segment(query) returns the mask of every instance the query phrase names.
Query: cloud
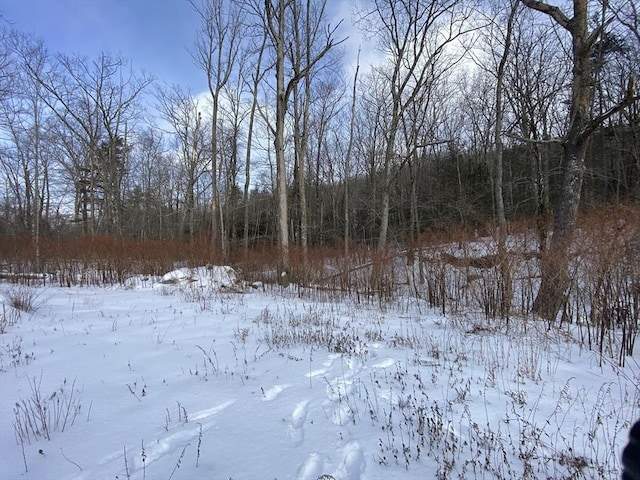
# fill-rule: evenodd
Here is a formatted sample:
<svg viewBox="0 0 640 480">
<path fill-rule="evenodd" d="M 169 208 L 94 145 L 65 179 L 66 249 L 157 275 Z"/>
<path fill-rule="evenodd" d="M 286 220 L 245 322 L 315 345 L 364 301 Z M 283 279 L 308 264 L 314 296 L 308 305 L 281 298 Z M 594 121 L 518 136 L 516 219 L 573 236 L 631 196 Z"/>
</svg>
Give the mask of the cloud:
<svg viewBox="0 0 640 480">
<path fill-rule="evenodd" d="M 351 77 L 355 71 L 359 58 L 360 70 L 366 72 L 373 66 L 379 65 L 383 60 L 385 55 L 377 48 L 375 39 L 369 38 L 363 30 L 365 24 L 360 21 L 360 17 L 364 14 L 365 10 L 366 2 L 349 0 L 340 0 L 332 3 L 332 10 L 330 13 L 330 23 L 335 26 L 341 19 L 342 21 L 337 37 L 340 39 L 348 36 L 343 45 L 344 50 L 343 69 L 346 78 Z"/>
</svg>

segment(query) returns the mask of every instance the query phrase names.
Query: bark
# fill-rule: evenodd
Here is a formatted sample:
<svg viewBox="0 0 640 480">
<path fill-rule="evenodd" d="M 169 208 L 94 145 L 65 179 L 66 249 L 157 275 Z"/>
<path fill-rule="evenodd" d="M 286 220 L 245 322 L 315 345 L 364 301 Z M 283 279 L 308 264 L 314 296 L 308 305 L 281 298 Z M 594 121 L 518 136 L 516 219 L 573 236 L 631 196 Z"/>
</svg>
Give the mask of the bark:
<svg viewBox="0 0 640 480">
<path fill-rule="evenodd" d="M 358 58 L 354 76 L 351 102 L 349 139 L 345 156 L 344 179 L 344 250 L 345 258 L 349 258 L 350 248 L 350 193 L 349 186 L 350 168 L 355 132 L 356 99 L 358 74 L 360 66 L 359 64 L 360 52 L 358 52 Z"/>
<path fill-rule="evenodd" d="M 311 55 L 304 53 L 305 65 L 289 65 L 294 71 L 285 83 L 285 72 L 287 68 L 285 44 L 292 36 L 290 30 L 291 25 L 287 25 L 286 18 L 287 13 L 294 4 L 298 8 L 297 0 L 289 1 L 277 0 L 276 6 L 272 4 L 272 0 L 265 0 L 265 26 L 275 50 L 276 92 L 276 119 L 274 133 L 274 146 L 276 158 L 276 174 L 278 239 L 280 254 L 280 266 L 282 274 L 286 275 L 290 268 L 289 239 L 289 224 L 284 134 L 288 101 L 293 90 L 299 83 L 303 79 L 310 75 L 312 70 L 329 51 L 344 40 L 334 41 L 333 35 L 338 27 L 327 27 L 325 33 L 324 44 Z M 314 20 L 313 30 L 315 34 L 321 30 L 320 26 L 323 19 L 326 2 L 319 2 L 318 15 Z"/>
<path fill-rule="evenodd" d="M 590 54 L 595 41 L 599 38 L 608 21 L 603 21 L 590 33 L 588 29 L 588 0 L 573 0 L 573 17 L 569 18 L 557 7 L 534 0 L 520 0 L 528 7 L 548 15 L 571 35 L 572 43 L 572 74 L 570 111 L 568 131 L 563 143 L 563 156 L 561 189 L 554 217 L 553 232 L 548 250 L 541 260 L 541 285 L 532 308 L 540 317 L 554 322 L 565 303 L 571 281 L 569 273 L 570 248 L 575 228 L 585 170 L 585 156 L 590 136 L 597 127 L 614 114 L 637 100 L 632 79 L 626 96 L 612 109 L 592 119 L 590 113 L 590 96 L 593 73 Z"/>
</svg>

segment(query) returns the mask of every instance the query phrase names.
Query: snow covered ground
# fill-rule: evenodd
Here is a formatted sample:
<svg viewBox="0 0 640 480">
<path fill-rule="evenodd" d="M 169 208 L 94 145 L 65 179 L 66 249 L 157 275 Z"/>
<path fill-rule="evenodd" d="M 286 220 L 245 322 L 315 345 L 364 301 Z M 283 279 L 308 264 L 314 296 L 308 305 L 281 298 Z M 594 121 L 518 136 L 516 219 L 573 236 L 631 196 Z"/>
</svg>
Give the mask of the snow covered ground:
<svg viewBox="0 0 640 480">
<path fill-rule="evenodd" d="M 0 479 L 87 479 L 358 480 L 456 478 L 566 478 L 579 473 L 587 478 L 614 478 L 619 475 L 619 459 L 631 423 L 640 415 L 640 367 L 632 357 L 622 370 L 571 342 L 537 325 L 518 326 L 514 321 L 509 334 L 499 333 L 484 325 L 441 316 L 407 297 L 388 307 L 327 302 L 311 291 L 300 299 L 296 288 L 239 288 L 230 269 L 178 270 L 156 280 L 137 278 L 121 288 L 34 288 L 23 290 L 0 284 L 3 303 L 0 314 L 10 321 L 0 339 Z M 11 298 L 28 296 L 37 307 L 33 312 L 12 310 Z"/>
</svg>

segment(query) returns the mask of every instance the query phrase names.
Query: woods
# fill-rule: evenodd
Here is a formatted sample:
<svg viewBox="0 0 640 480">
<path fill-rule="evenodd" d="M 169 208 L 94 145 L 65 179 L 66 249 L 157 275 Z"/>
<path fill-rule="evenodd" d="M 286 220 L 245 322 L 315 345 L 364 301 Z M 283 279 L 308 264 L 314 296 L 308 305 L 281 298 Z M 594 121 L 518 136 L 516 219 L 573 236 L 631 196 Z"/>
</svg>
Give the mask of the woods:
<svg viewBox="0 0 640 480">
<path fill-rule="evenodd" d="M 476 3 L 466 0 L 363 1 L 347 18 L 337 17 L 325 0 L 220 1 L 191 0 L 184 6 L 197 12 L 191 56 L 207 81 L 208 92 L 194 92 L 147 76 L 128 60 L 106 51 L 97 58 L 83 58 L 71 52 L 50 52 L 39 38 L 4 26 L 0 43 L 0 233 L 8 239 L 28 235 L 33 245 L 33 269 L 39 270 L 41 238 L 71 239 L 86 235 L 109 235 L 129 241 L 168 240 L 192 244 L 206 237 L 212 262 L 226 261 L 234 249 L 247 255 L 255 245 L 278 245 L 280 269 L 288 270 L 290 244 L 301 248 L 366 246 L 380 251 L 417 242 L 422 235 L 457 228 L 483 233 L 497 224 L 505 234 L 511 221 L 526 221 L 537 229 L 543 282 L 534 309 L 546 318 L 557 316 L 566 286 L 566 267 L 560 260 L 571 242 L 580 207 L 639 202 L 640 196 L 640 103 L 635 79 L 640 68 L 639 12 L 632 1 L 546 3 L 532 0 Z M 357 48 L 367 48 L 367 63 L 353 62 Z M 351 38 L 357 29 L 364 37 L 360 45 Z"/>
</svg>

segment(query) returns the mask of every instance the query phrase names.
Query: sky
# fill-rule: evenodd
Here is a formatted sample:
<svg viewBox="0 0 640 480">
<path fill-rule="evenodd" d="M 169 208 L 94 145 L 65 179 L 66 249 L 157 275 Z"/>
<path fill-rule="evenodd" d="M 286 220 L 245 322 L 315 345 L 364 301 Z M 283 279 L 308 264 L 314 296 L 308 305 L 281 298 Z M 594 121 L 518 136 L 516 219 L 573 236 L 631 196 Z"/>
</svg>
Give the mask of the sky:
<svg viewBox="0 0 640 480">
<path fill-rule="evenodd" d="M 124 58 L 132 61 L 135 69 L 144 71 L 162 82 L 179 84 L 195 93 L 203 92 L 207 88 L 205 75 L 193 62 L 188 50 L 193 45 L 199 21 L 187 0 L 0 0 L 0 13 L 5 21 L 21 32 L 32 33 L 43 40 L 50 53 L 81 54 L 94 59 L 101 53 L 121 54 Z M 354 63 L 359 45 L 357 30 L 350 19 L 352 1 L 348 0 L 329 1 L 331 24 L 335 25 L 339 19 L 344 19 L 338 37 L 350 36 L 345 59 L 346 63 Z M 366 48 L 363 54 L 364 59 L 371 54 L 372 48 Z"/>
<path fill-rule="evenodd" d="M 205 76 L 194 64 L 188 50 L 193 43 L 198 23 L 197 17 L 186 0 L 1 0 L 0 7 L 3 19 L 21 32 L 32 33 L 43 40 L 50 52 L 61 52 L 67 54 L 81 54 L 93 58 L 102 52 L 121 55 L 133 62 L 134 68 L 142 70 L 160 80 L 169 83 L 178 83 L 195 91 L 205 90 L 206 85 Z"/>
</svg>

